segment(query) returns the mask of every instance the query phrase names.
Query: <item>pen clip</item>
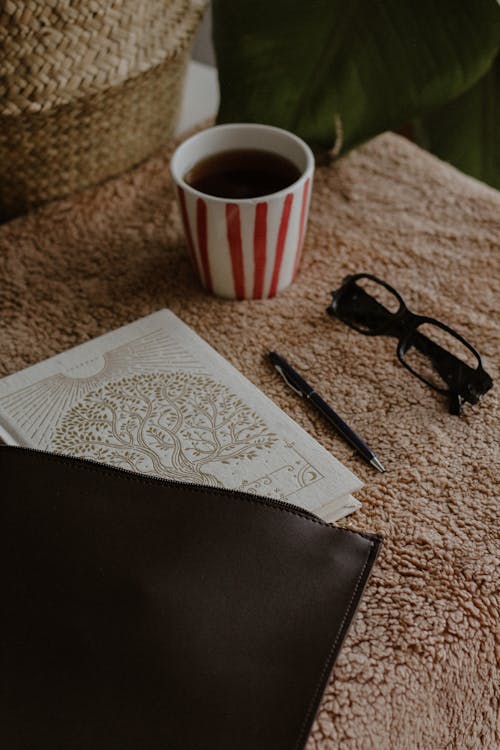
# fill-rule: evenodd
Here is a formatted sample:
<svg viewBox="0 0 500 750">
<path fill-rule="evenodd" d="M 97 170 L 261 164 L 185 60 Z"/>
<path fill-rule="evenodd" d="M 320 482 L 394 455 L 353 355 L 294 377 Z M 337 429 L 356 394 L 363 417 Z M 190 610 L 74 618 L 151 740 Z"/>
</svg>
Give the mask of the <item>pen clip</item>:
<svg viewBox="0 0 500 750">
<path fill-rule="evenodd" d="M 294 385 L 293 385 L 287 377 L 282 368 L 278 364 L 274 364 L 274 366 L 277 371 L 281 376 L 290 388 L 298 394 L 299 396 L 304 397 L 304 393 L 300 390 Z"/>
</svg>

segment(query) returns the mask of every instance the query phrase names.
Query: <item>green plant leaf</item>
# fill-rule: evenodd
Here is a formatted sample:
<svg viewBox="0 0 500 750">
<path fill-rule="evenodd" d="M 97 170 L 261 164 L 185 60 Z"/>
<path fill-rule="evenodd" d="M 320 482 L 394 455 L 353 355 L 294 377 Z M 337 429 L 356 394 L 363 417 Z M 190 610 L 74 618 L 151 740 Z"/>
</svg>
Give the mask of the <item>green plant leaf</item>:
<svg viewBox="0 0 500 750">
<path fill-rule="evenodd" d="M 219 122 L 248 121 L 269 123 L 289 129 L 302 136 L 318 151 L 331 148 L 336 139 L 335 122 L 341 126 L 343 151 L 383 130 L 395 128 L 457 97 L 475 84 L 489 69 L 500 47 L 500 8 L 495 0 L 353 0 L 349 3 L 330 0 L 214 0 L 214 35 L 221 90 Z"/>
<path fill-rule="evenodd" d="M 453 164 L 463 171 L 500 189 L 500 57 L 497 57 L 489 72 L 464 94 L 417 121 L 414 127 L 415 138 L 420 145 Z"/>
</svg>

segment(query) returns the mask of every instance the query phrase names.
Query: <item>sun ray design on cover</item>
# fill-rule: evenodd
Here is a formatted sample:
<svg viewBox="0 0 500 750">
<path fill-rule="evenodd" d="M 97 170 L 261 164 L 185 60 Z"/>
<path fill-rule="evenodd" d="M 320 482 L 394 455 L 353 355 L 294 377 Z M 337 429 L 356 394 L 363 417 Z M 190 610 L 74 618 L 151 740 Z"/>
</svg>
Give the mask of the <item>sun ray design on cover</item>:
<svg viewBox="0 0 500 750">
<path fill-rule="evenodd" d="M 102 384 L 126 373 L 142 373 L 183 369 L 187 367 L 191 370 L 203 370 L 202 365 L 163 330 L 159 329 L 83 362 L 79 362 L 74 368 L 65 367 L 65 372 L 52 375 L 0 399 L 2 409 L 29 437 L 37 446 L 45 448 L 50 445 L 54 429 L 64 414 L 84 397 Z"/>
</svg>

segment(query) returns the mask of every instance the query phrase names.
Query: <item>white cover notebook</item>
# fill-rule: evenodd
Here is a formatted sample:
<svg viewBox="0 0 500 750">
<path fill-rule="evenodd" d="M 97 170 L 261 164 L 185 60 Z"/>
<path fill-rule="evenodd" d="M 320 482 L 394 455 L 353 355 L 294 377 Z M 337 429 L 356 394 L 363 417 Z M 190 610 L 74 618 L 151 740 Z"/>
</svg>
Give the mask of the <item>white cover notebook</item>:
<svg viewBox="0 0 500 750">
<path fill-rule="evenodd" d="M 219 354 L 170 311 L 162 310 L 0 380 L 0 436 L 5 442 L 82 457 L 147 474 L 200 484 L 217 485 L 281 499 L 309 510 L 328 520 L 338 520 L 361 506 L 351 493 L 363 486 L 359 479 L 339 462 Z"/>
</svg>

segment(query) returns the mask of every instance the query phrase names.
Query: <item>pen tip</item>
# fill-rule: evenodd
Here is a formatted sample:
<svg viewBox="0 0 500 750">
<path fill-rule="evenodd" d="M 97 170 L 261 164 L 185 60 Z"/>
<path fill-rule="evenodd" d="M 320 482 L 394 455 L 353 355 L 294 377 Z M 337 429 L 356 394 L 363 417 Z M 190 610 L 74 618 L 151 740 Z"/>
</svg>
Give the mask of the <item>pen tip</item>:
<svg viewBox="0 0 500 750">
<path fill-rule="evenodd" d="M 370 459 L 370 464 L 380 471 L 381 473 L 385 472 L 385 468 L 377 458 L 376 456 L 373 456 L 371 460 Z"/>
</svg>

